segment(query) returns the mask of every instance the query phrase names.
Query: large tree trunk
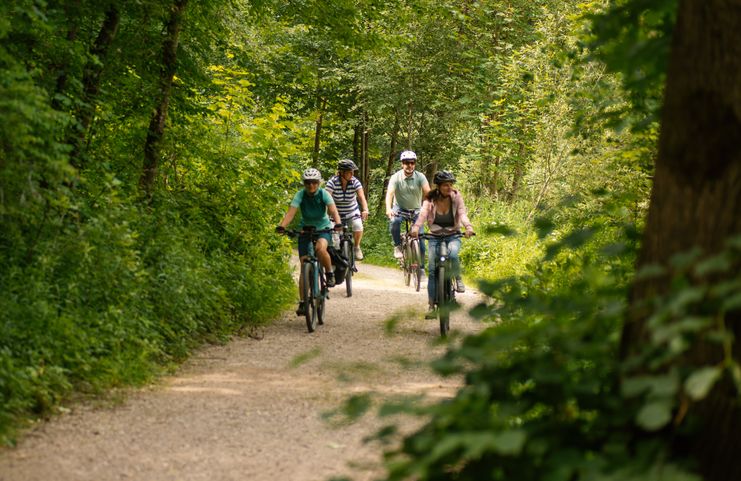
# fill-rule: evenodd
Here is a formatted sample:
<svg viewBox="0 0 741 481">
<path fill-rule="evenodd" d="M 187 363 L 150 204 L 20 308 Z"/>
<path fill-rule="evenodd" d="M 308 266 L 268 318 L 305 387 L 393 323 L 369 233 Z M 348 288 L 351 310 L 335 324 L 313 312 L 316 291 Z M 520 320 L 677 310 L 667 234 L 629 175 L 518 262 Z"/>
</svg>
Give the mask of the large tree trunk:
<svg viewBox="0 0 741 481">
<path fill-rule="evenodd" d="M 396 156 L 398 135 L 400 128 L 400 122 L 398 110 L 395 115 L 395 122 L 392 130 L 390 139 L 389 152 L 382 190 L 379 197 L 377 212 L 381 213 L 385 213 L 385 197 L 389 181 L 392 174 Z"/>
<path fill-rule="evenodd" d="M 112 4 L 107 9 L 104 20 L 98 35 L 90 51 L 91 57 L 85 67 L 83 77 L 83 84 L 82 107 L 78 108 L 77 119 L 79 124 L 77 133 L 70 139 L 73 149 L 71 154 L 72 164 L 79 168 L 83 168 L 85 163 L 84 146 L 86 142 L 89 129 L 94 115 L 96 99 L 100 90 L 100 82 L 106 56 L 116 34 L 120 21 L 120 14 L 117 6 Z"/>
<path fill-rule="evenodd" d="M 707 254 L 717 252 L 728 237 L 741 232 L 741 91 L 741 4 L 736 0 L 686 0 L 681 2 L 674 34 L 667 81 L 658 156 L 645 234 L 638 265 L 667 264 L 673 255 L 698 246 Z M 690 412 L 702 418 L 701 430 L 687 448 L 700 462 L 701 471 L 706 481 L 741 480 L 741 460 L 738 456 L 738 448 L 741 444 L 741 412 L 735 393 L 721 384 L 701 403 L 692 407 Z M 639 310 L 642 302 L 668 290 L 670 280 L 666 277 L 635 283 L 631 291 L 632 318 L 624 327 L 620 354 L 626 356 L 640 348 L 646 339 L 645 324 L 646 313 Z M 722 357 L 721 346 L 701 344 L 693 347 L 687 358 L 694 362 L 710 363 Z M 726 323 L 738 343 L 741 338 L 741 317 L 737 312 L 728 316 Z M 741 361 L 737 348 L 733 357 Z"/>
<path fill-rule="evenodd" d="M 159 161 L 161 143 L 165 128 L 165 124 L 173 79 L 176 71 L 177 51 L 184 12 L 189 0 L 174 0 L 166 30 L 166 35 L 163 45 L 163 62 L 159 81 L 158 104 L 149 124 L 144 150 L 144 158 L 143 169 L 139 184 L 149 198 L 152 194 Z"/>
</svg>

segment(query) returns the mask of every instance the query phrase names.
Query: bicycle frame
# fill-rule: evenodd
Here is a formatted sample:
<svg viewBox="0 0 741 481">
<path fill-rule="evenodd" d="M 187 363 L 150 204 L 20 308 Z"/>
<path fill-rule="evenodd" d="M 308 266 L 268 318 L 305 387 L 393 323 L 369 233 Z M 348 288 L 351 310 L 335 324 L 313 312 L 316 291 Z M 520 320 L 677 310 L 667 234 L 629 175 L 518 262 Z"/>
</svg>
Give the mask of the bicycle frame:
<svg viewBox="0 0 741 481">
<path fill-rule="evenodd" d="M 409 286 L 413 277 L 416 291 L 420 291 L 422 263 L 423 261 L 421 253 L 421 240 L 411 237 L 410 232 L 410 225 L 418 213 L 415 211 L 399 211 L 398 216 L 402 218 L 402 222 L 404 225 L 404 232 L 401 233 L 401 241 L 402 257 L 399 262 L 401 268 L 404 272 L 405 285 Z"/>
<path fill-rule="evenodd" d="M 355 265 L 354 246 L 354 236 L 351 227 L 351 220 L 342 221 L 343 227 L 342 233 L 340 235 L 340 243 L 339 247 L 342 254 L 348 258 L 348 265 L 345 277 L 345 281 L 347 297 L 352 297 L 352 276 L 357 270 Z"/>
<path fill-rule="evenodd" d="M 449 319 L 450 313 L 455 306 L 455 290 L 452 280 L 452 265 L 449 255 L 448 245 L 445 239 L 456 238 L 460 238 L 464 235 L 460 233 L 456 233 L 444 235 L 437 235 L 431 234 L 420 234 L 420 238 L 440 240 L 436 257 L 435 272 L 435 279 L 436 285 L 434 301 L 440 324 L 440 330 L 441 336 L 445 337 L 449 331 Z"/>
<path fill-rule="evenodd" d="M 310 226 L 306 226 L 302 231 L 292 230 L 286 230 L 285 234 L 291 237 L 309 237 L 310 241 L 308 247 L 307 255 L 301 260 L 300 275 L 300 289 L 303 296 L 303 300 L 306 304 L 306 314 L 307 328 L 309 332 L 313 332 L 317 324 L 323 324 L 324 310 L 324 306 L 325 300 L 329 298 L 329 291 L 326 286 L 323 267 L 316 255 L 316 244 L 320 234 L 333 232 L 333 229 L 329 229 L 317 230 Z M 310 277 L 306 277 L 310 271 Z"/>
</svg>

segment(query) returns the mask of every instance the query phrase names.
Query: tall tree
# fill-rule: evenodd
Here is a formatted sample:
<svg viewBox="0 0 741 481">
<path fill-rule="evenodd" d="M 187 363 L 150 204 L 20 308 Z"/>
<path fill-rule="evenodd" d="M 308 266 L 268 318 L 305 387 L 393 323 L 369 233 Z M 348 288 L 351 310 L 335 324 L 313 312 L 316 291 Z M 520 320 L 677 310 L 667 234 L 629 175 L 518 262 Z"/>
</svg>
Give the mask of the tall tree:
<svg viewBox="0 0 741 481">
<path fill-rule="evenodd" d="M 655 264 L 668 265 L 673 256 L 699 246 L 707 256 L 720 251 L 727 237 L 741 233 L 741 73 L 741 2 L 724 0 L 686 1 L 680 3 L 669 64 L 658 156 L 649 212 L 638 266 Z M 730 383 L 719 383 L 706 399 L 689 409 L 702 419 L 699 435 L 690 443 L 689 450 L 699 459 L 703 476 L 710 481 L 741 479 L 741 463 L 738 458 L 737 447 L 741 442 L 741 407 Z M 667 276 L 635 283 L 632 290 L 632 304 L 636 309 L 635 319 L 625 325 L 622 341 L 622 351 L 626 356 L 640 349 L 647 339 L 645 313 L 638 308 L 646 301 L 669 290 L 671 279 Z M 693 364 L 712 364 L 723 358 L 722 345 L 699 343 L 693 347 L 688 357 Z M 736 340 L 741 339 L 741 312 L 728 313 L 724 321 Z M 741 350 L 737 348 L 732 352 L 736 362 L 741 362 Z"/>
<path fill-rule="evenodd" d="M 184 13 L 189 0 L 174 0 L 171 8 L 170 15 L 166 28 L 166 33 L 163 45 L 162 67 L 159 80 L 158 103 L 150 121 L 145 144 L 143 168 L 140 180 L 140 185 L 148 197 L 152 195 L 160 154 L 160 145 L 164 134 L 171 89 L 177 66 L 177 51 Z"/>
</svg>

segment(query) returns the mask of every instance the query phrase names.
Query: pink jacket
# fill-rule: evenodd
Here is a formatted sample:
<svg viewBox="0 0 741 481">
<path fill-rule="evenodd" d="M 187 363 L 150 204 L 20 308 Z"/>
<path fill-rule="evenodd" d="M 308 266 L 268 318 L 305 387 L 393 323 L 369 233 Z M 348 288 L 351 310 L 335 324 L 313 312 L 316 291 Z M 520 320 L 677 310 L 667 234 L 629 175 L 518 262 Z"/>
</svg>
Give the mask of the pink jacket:
<svg viewBox="0 0 741 481">
<path fill-rule="evenodd" d="M 451 192 L 451 208 L 453 212 L 454 226 L 454 230 L 458 231 L 462 225 L 467 228 L 473 228 L 468 216 L 464 201 L 462 195 L 454 188 Z M 415 228 L 420 229 L 425 222 L 430 226 L 434 225 L 436 210 L 434 202 L 428 200 L 424 200 L 418 217 L 414 225 Z"/>
</svg>

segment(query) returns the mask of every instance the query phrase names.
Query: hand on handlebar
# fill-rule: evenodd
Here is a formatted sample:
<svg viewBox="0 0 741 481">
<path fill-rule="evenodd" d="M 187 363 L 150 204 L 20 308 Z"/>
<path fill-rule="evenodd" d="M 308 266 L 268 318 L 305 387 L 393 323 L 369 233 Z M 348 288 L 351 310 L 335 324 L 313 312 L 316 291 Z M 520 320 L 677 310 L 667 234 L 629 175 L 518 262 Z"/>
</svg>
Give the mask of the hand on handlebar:
<svg viewBox="0 0 741 481">
<path fill-rule="evenodd" d="M 334 226 L 334 230 L 337 231 L 342 231 L 343 229 L 343 224 L 341 223 L 336 223 Z"/>
<path fill-rule="evenodd" d="M 419 236 L 419 229 L 413 227 L 410 231 L 410 236 L 414 238 L 418 238 Z"/>
<path fill-rule="evenodd" d="M 368 211 L 362 211 L 361 214 L 361 220 L 364 222 L 368 219 L 369 213 Z"/>
<path fill-rule="evenodd" d="M 284 234 L 286 230 L 284 226 L 279 225 L 275 227 L 275 232 L 279 234 Z"/>
<path fill-rule="evenodd" d="M 475 235 L 475 232 L 471 229 L 466 229 L 464 234 L 466 238 L 470 238 L 470 237 Z"/>
<path fill-rule="evenodd" d="M 387 209 L 386 212 L 386 216 L 390 219 L 388 220 L 393 220 L 394 216 L 395 218 L 395 214 L 392 209 Z"/>
</svg>

